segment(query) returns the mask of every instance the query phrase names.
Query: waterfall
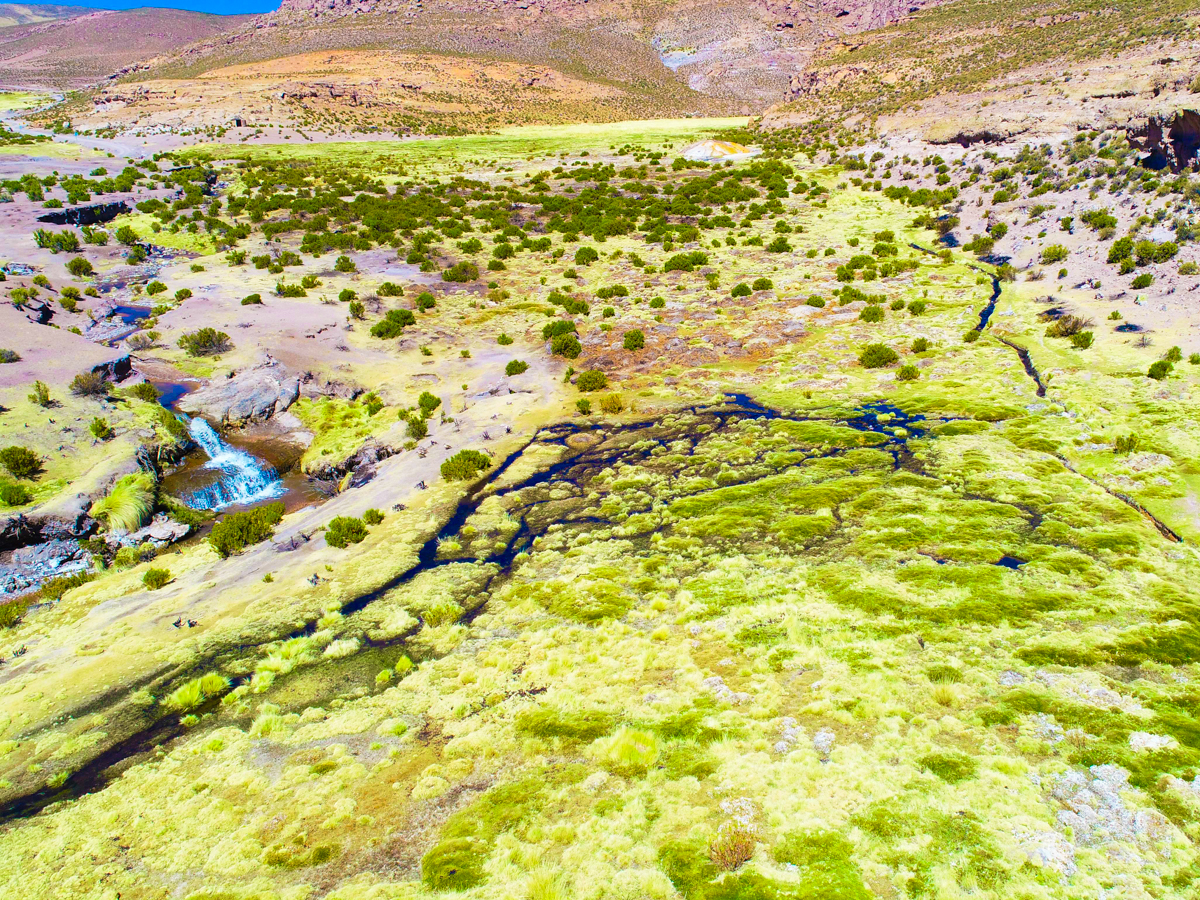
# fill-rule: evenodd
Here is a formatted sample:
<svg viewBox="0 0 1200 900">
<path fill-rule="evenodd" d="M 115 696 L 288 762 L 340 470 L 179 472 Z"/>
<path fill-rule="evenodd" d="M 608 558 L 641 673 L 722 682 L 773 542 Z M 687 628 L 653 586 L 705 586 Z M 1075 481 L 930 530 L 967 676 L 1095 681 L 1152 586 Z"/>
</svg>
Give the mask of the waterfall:
<svg viewBox="0 0 1200 900">
<path fill-rule="evenodd" d="M 190 493 L 184 500 L 189 507 L 199 509 L 219 509 L 235 504 L 247 504 L 281 495 L 284 490 L 278 474 L 272 466 L 249 453 L 238 449 L 225 442 L 208 422 L 201 418 L 182 417 L 191 436 L 209 458 L 202 468 L 220 471 L 221 475 L 213 484 Z"/>
</svg>

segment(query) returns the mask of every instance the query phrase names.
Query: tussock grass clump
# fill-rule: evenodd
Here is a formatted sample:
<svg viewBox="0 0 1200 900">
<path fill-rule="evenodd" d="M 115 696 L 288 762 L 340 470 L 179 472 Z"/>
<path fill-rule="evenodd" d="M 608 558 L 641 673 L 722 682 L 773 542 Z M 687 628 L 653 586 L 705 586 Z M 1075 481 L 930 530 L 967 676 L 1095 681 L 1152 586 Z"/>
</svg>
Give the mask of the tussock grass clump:
<svg viewBox="0 0 1200 900">
<path fill-rule="evenodd" d="M 220 695 L 226 691 L 229 685 L 229 680 L 218 673 L 211 672 L 189 681 L 172 692 L 162 702 L 171 709 L 179 711 L 185 711 L 193 709 L 203 704 L 207 699 Z"/>
<path fill-rule="evenodd" d="M 956 784 L 973 776 L 976 771 L 976 764 L 974 759 L 962 753 L 954 751 L 939 751 L 922 756 L 919 761 L 920 766 L 950 784 Z"/>
<path fill-rule="evenodd" d="M 153 477 L 146 473 L 139 472 L 125 476 L 115 483 L 107 496 L 94 503 L 88 512 L 91 516 L 104 522 L 109 530 L 130 532 L 135 531 L 147 522 L 153 507 L 155 484 Z"/>
<path fill-rule="evenodd" d="M 550 705 L 521 713 L 516 720 L 517 730 L 521 733 L 545 739 L 558 738 L 573 742 L 591 742 L 610 732 L 616 721 L 616 716 L 606 711 L 594 709 L 564 710 Z"/>
<path fill-rule="evenodd" d="M 597 741 L 593 748 L 596 757 L 600 764 L 614 773 L 631 776 L 644 774 L 658 759 L 660 754 L 660 746 L 656 737 L 651 733 L 627 726 L 623 726 L 610 737 Z"/>
<path fill-rule="evenodd" d="M 720 825 L 716 835 L 709 846 L 709 856 L 714 865 L 725 871 L 733 871 L 751 859 L 761 836 L 759 829 L 751 823 L 735 819 L 729 819 Z"/>
</svg>

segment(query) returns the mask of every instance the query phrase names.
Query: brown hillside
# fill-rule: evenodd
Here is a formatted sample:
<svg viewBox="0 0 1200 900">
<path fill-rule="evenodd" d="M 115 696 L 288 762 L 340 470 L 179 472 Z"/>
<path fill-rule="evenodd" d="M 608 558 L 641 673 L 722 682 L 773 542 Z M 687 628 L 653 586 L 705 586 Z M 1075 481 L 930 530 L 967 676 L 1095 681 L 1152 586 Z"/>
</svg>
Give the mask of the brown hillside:
<svg viewBox="0 0 1200 900">
<path fill-rule="evenodd" d="M 224 17 L 186 11 L 159 9 L 137 9 L 126 11 L 94 11 L 64 19 L 14 25 L 0 30 L 0 85 L 15 87 L 44 87 L 58 89 L 74 89 L 94 84 L 123 68 L 145 62 L 157 56 L 245 25 L 251 18 L 246 16 Z"/>
</svg>

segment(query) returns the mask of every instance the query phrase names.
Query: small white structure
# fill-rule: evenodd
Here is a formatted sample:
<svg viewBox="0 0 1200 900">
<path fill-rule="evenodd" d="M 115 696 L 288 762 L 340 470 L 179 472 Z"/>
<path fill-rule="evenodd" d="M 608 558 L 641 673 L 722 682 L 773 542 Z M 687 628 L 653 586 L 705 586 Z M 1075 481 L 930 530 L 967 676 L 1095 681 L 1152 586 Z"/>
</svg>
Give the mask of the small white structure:
<svg viewBox="0 0 1200 900">
<path fill-rule="evenodd" d="M 690 161 L 709 162 L 735 161 L 752 158 L 762 153 L 761 148 L 752 148 L 736 142 L 716 140 L 705 140 L 687 147 L 682 154 L 683 158 Z"/>
</svg>

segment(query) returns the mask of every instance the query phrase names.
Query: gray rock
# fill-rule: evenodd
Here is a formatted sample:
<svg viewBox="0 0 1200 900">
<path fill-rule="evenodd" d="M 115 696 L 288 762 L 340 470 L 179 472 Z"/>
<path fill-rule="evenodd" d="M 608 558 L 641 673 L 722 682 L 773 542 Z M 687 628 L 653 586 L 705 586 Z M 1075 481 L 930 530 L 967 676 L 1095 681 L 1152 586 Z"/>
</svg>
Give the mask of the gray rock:
<svg viewBox="0 0 1200 900">
<path fill-rule="evenodd" d="M 252 421 L 263 421 L 289 408 L 299 396 L 299 379 L 274 362 L 239 373 L 223 381 L 215 381 L 201 389 L 188 394 L 179 401 L 179 408 L 191 414 L 199 414 L 217 423 L 237 425 Z"/>
<path fill-rule="evenodd" d="M 121 537 L 121 543 L 133 546 L 139 546 L 144 543 L 149 542 L 160 548 L 181 540 L 189 534 L 191 530 L 189 525 L 173 521 L 164 514 L 158 514 L 150 524 L 136 532 Z"/>
</svg>

